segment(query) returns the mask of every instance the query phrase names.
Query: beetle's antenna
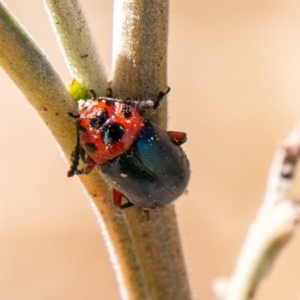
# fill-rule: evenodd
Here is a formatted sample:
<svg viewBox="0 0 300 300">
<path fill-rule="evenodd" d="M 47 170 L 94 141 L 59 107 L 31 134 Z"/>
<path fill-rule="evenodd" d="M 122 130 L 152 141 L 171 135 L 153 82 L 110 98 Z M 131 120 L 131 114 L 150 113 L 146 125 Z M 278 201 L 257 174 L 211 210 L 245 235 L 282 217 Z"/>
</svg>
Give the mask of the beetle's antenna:
<svg viewBox="0 0 300 300">
<path fill-rule="evenodd" d="M 154 104 L 154 107 L 153 108 L 155 109 L 159 107 L 162 99 L 165 97 L 163 96 L 166 96 L 170 91 L 171 90 L 169 86 L 165 92 L 160 91 Z"/>
<path fill-rule="evenodd" d="M 79 174 L 82 172 L 78 170 L 78 167 L 81 155 L 82 155 L 82 148 L 80 144 L 79 129 L 78 125 L 77 123 L 76 130 L 76 136 L 77 134 L 76 144 L 73 151 L 71 155 L 71 165 L 69 171 L 67 172 L 67 176 L 70 177 L 74 176 L 75 174 Z"/>
<path fill-rule="evenodd" d="M 130 105 L 134 107 L 138 110 L 143 111 L 147 109 L 156 109 L 159 107 L 162 100 L 170 91 L 170 87 L 169 86 L 165 92 L 160 91 L 157 96 L 156 100 L 148 99 L 150 100 L 138 100 L 129 98 L 123 99 L 119 99 L 111 98 L 112 94 L 112 92 L 111 87 L 107 89 L 108 93 L 106 97 L 99 97 L 98 100 L 104 100 L 109 105 L 114 102 L 117 102 L 126 104 Z M 90 93 L 92 94 L 92 98 L 93 100 L 97 99 L 96 92 L 92 89 L 90 89 Z"/>
</svg>

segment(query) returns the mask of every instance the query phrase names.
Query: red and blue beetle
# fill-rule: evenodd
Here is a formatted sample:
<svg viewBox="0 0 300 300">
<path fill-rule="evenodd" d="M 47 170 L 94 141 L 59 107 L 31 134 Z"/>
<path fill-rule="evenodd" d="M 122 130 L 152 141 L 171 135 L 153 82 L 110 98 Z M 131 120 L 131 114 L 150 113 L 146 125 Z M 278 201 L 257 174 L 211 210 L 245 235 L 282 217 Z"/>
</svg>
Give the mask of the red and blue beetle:
<svg viewBox="0 0 300 300">
<path fill-rule="evenodd" d="M 78 115 L 70 115 L 77 118 L 77 143 L 71 157 L 72 164 L 68 173 L 69 177 L 78 174 L 88 174 L 96 165 L 113 188 L 114 203 L 123 208 L 133 204 L 147 209 L 162 207 L 170 204 L 186 190 L 190 175 L 189 162 L 181 146 L 186 140 L 186 134 L 182 132 L 166 131 L 144 117 L 146 110 L 158 108 L 162 99 L 170 91 L 169 87 L 166 92 L 160 92 L 156 100 L 138 100 L 130 99 L 122 100 L 109 97 L 96 97 L 95 91 L 91 90 L 92 98 L 79 101 Z M 78 169 L 80 159 L 86 164 L 83 170 Z M 122 205 L 122 196 L 126 197 L 128 203 Z"/>
</svg>

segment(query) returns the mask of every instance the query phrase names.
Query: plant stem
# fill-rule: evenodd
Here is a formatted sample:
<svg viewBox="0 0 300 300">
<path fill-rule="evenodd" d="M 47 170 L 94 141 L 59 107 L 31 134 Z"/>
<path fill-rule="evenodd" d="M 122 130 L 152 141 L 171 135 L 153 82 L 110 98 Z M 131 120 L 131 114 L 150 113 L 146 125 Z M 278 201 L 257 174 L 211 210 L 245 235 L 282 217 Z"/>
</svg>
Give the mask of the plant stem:
<svg viewBox="0 0 300 300">
<path fill-rule="evenodd" d="M 66 87 L 45 56 L 35 43 L 7 10 L 5 6 L 0 1 L 0 39 L 1 43 L 0 52 L 0 64 L 28 99 L 31 104 L 36 110 L 45 122 L 63 149 L 71 152 L 74 145 L 74 140 L 70 139 L 70 136 L 74 136 L 74 126 L 73 121 L 67 118 L 67 112 L 75 110 L 75 104 L 70 101 L 71 99 L 66 89 Z"/>
<path fill-rule="evenodd" d="M 123 98 L 130 97 L 141 99 L 155 98 L 161 90 L 166 90 L 167 42 L 168 14 L 169 4 L 167 0 L 146 1 L 122 0 L 116 0 L 114 7 L 113 65 L 113 75 L 112 88 L 114 96 Z M 127 226 L 130 231 L 131 240 L 125 241 L 123 247 L 119 253 L 123 268 L 123 276 L 125 276 L 125 283 L 130 292 L 130 299 L 190 299 L 190 292 L 179 238 L 174 205 L 162 209 L 145 212 L 137 207 L 122 212 L 126 218 Z M 155 121 L 162 126 L 166 126 L 166 106 L 160 108 L 160 114 L 155 116 Z M 126 243 L 133 245 L 135 253 L 123 252 L 128 247 Z M 138 268 L 134 269 L 128 267 L 133 259 L 137 262 Z"/>
<path fill-rule="evenodd" d="M 218 299 L 235 300 L 247 300 L 253 298 L 255 292 L 261 280 L 266 276 L 272 265 L 276 257 L 282 249 L 292 237 L 299 221 L 300 213 L 299 203 L 289 200 L 290 192 L 293 182 L 295 170 L 300 156 L 300 122 L 284 141 L 277 151 L 270 170 L 265 196 L 261 206 L 256 217 L 251 225 L 248 235 L 242 248 L 233 273 L 227 285 L 223 291 L 218 297 Z"/>
<path fill-rule="evenodd" d="M 45 6 L 47 9 L 48 15 L 54 29 L 61 49 L 68 66 L 72 78 L 75 78 L 82 83 L 84 87 L 94 89 L 98 95 L 104 96 L 106 95 L 107 79 L 103 65 L 91 36 L 91 34 L 87 24 L 80 5 L 78 1 L 68 0 L 64 1 L 50 0 L 44 0 Z"/>
</svg>

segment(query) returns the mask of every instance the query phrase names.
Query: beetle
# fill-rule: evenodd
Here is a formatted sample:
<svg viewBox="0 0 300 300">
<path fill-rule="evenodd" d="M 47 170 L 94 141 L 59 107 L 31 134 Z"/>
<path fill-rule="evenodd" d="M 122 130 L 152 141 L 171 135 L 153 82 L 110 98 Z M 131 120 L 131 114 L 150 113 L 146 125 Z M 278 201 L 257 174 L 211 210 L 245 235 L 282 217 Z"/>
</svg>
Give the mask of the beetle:
<svg viewBox="0 0 300 300">
<path fill-rule="evenodd" d="M 78 115 L 69 114 L 77 119 L 77 143 L 71 155 L 71 166 L 67 175 L 70 177 L 76 174 L 89 174 L 94 167 L 98 168 L 113 189 L 113 195 L 114 203 L 122 208 L 134 205 L 149 209 L 163 207 L 170 204 L 185 191 L 190 177 L 190 171 L 189 162 L 181 146 L 187 140 L 185 132 L 166 131 L 147 119 L 144 115 L 147 110 L 156 110 L 160 105 L 161 101 L 170 90 L 169 87 L 166 92 L 160 92 L 155 100 L 117 99 L 110 97 L 97 97 L 95 92 L 91 90 L 92 98 L 78 101 Z M 85 163 L 84 169 L 79 169 L 80 159 Z M 125 204 L 121 204 L 123 195 L 129 201 Z"/>
</svg>

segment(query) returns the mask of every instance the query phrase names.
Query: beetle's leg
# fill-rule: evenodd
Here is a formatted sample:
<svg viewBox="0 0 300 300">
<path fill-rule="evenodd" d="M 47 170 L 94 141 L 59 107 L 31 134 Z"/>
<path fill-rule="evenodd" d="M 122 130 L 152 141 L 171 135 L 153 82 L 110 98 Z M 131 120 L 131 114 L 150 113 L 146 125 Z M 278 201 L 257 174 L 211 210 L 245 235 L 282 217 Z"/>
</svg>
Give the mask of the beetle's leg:
<svg viewBox="0 0 300 300">
<path fill-rule="evenodd" d="M 121 206 L 122 200 L 123 195 L 119 192 L 117 190 L 113 189 L 113 201 L 116 206 Z"/>
<path fill-rule="evenodd" d="M 87 163 L 87 160 L 86 153 L 83 147 L 80 147 L 79 156 L 82 162 L 85 164 Z"/>
<path fill-rule="evenodd" d="M 110 88 L 107 88 L 107 92 L 106 97 L 111 98 L 112 96 L 112 88 L 108 87 Z"/>
<path fill-rule="evenodd" d="M 125 209 L 133 206 L 135 205 L 127 200 L 128 202 L 119 206 L 120 209 Z"/>
<path fill-rule="evenodd" d="M 160 91 L 158 95 L 153 108 L 155 109 L 159 107 L 160 105 L 161 100 L 170 92 L 170 87 L 168 87 L 166 91 L 167 92 L 164 92 Z"/>
<path fill-rule="evenodd" d="M 80 117 L 79 114 L 75 114 L 71 112 L 68 112 L 68 115 L 73 118 L 78 119 Z"/>
<path fill-rule="evenodd" d="M 175 145 L 179 146 L 186 142 L 187 141 L 187 137 L 186 133 L 182 132 L 172 131 L 167 131 L 167 135 L 168 134 L 172 141 Z"/>
<path fill-rule="evenodd" d="M 94 168 L 97 165 L 95 161 L 89 156 L 87 156 L 84 160 L 85 166 L 82 173 L 80 174 L 86 174 L 86 175 L 90 173 Z"/>
<path fill-rule="evenodd" d="M 123 209 L 133 206 L 133 204 L 127 200 L 128 202 L 124 204 L 122 204 L 122 199 L 123 195 L 118 191 L 115 189 L 113 189 L 113 200 L 115 205 L 122 209 Z"/>
</svg>

